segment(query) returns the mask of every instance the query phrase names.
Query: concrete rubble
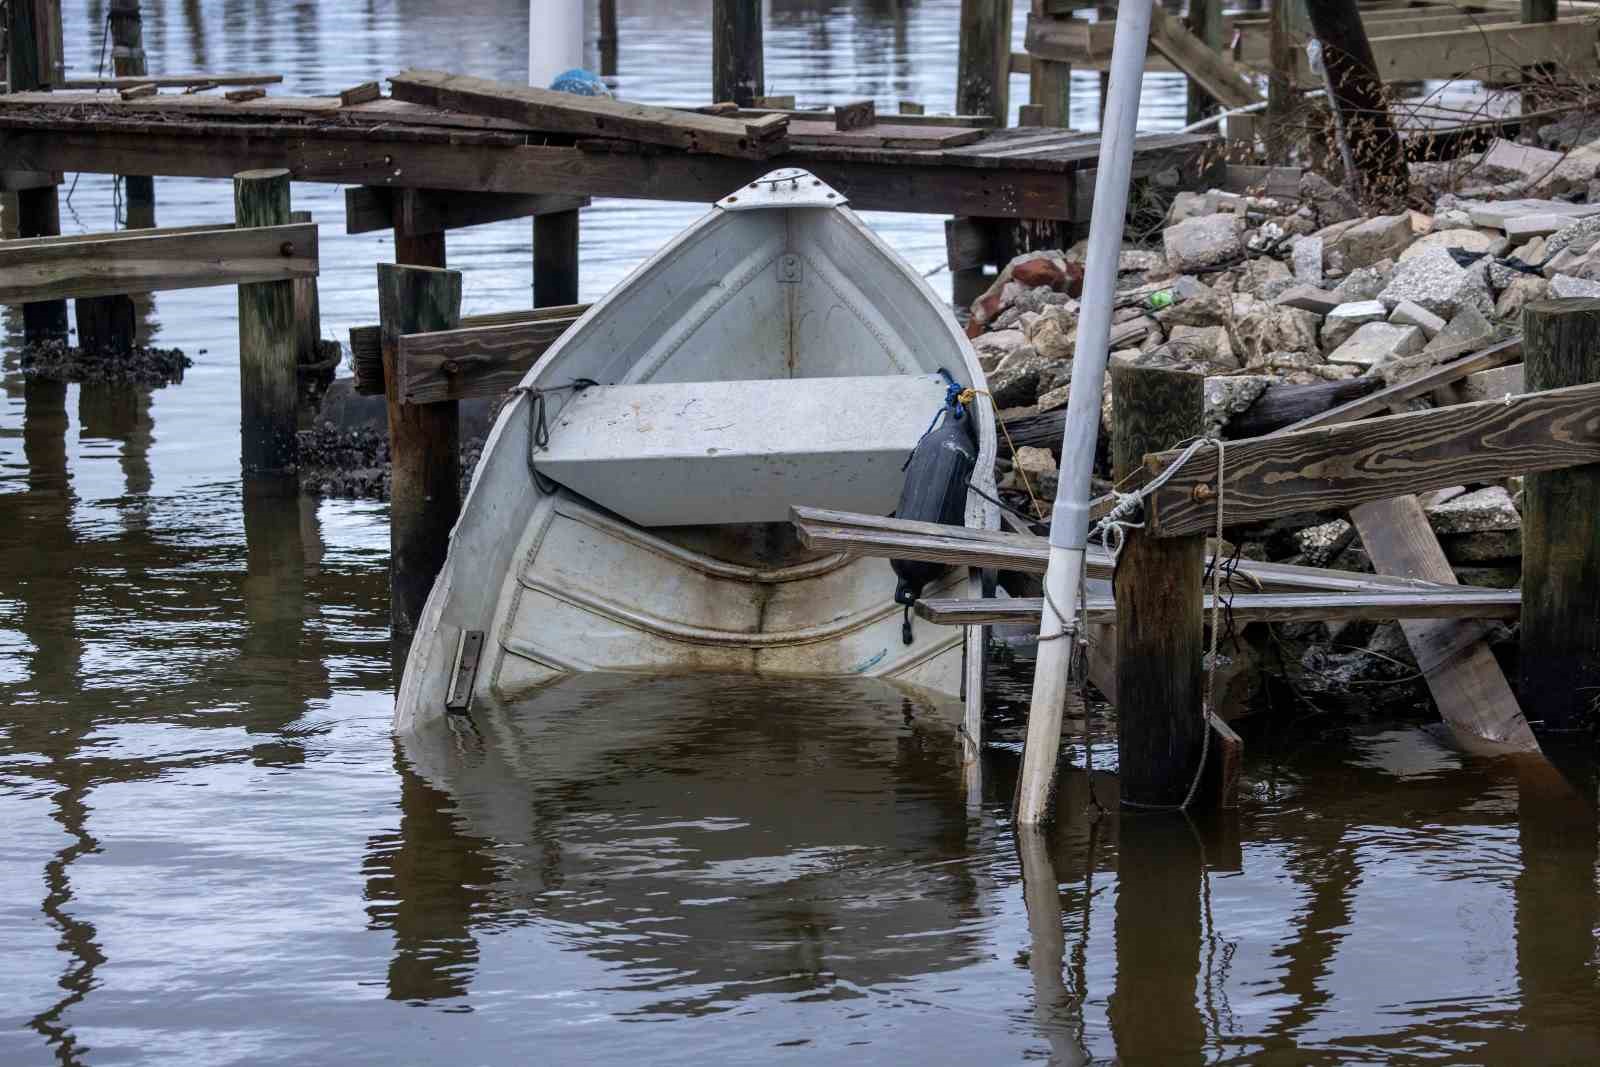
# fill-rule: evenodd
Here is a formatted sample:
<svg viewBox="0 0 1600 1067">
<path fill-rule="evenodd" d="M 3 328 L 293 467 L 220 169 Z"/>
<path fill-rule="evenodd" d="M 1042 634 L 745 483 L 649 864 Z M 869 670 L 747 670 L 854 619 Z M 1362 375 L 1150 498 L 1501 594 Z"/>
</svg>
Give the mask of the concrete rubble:
<svg viewBox="0 0 1600 1067">
<path fill-rule="evenodd" d="M 1414 164 L 1413 209 L 1365 216 L 1347 192 L 1318 174 L 1302 174 L 1298 198 L 1283 195 L 1280 179 L 1271 198 L 1217 189 L 1175 194 L 1161 231 L 1144 244 L 1129 243 L 1122 254 L 1112 340 L 1113 360 L 1137 357 L 1204 375 L 1205 433 L 1228 438 L 1246 413 L 1258 434 L 1262 412 L 1300 388 L 1330 396 L 1337 383 L 1373 380 L 1373 388 L 1400 382 L 1516 335 L 1524 305 L 1546 297 L 1600 297 L 1600 118 L 1591 115 L 1578 144 L 1544 148 L 1496 141 L 1487 151 L 1447 164 Z M 1084 242 L 1065 250 L 1028 253 L 1009 264 L 972 306 L 968 329 L 984 358 L 997 407 L 1014 420 L 1060 418 L 1069 396 Z M 1342 680 L 1403 680 L 1417 673 L 1403 634 L 1396 624 L 1353 623 L 1331 630 L 1322 624 L 1279 625 L 1270 638 L 1242 635 L 1230 670 L 1261 673 L 1272 659 L 1292 685 L 1323 693 Z M 1463 584 L 1509 589 L 1521 580 L 1520 479 L 1429 495 L 1425 510 L 1447 559 Z M 1323 511 L 1234 531 L 1244 558 L 1368 572 L 1374 568 L 1348 515 Z M 1014 462 L 1002 441 L 1001 491 L 1007 505 L 1026 511 L 1021 474 L 1041 500 L 1055 493 L 1059 443 L 1042 450 L 1035 435 Z M 1408 409 L 1501 396 L 1508 390 L 1505 366 L 1408 402 Z M 1107 382 L 1096 490 L 1109 489 L 1109 436 L 1116 422 Z M 1426 692 L 1412 677 L 1411 701 Z M 1552 125 L 1564 139 L 1577 127 Z"/>
</svg>

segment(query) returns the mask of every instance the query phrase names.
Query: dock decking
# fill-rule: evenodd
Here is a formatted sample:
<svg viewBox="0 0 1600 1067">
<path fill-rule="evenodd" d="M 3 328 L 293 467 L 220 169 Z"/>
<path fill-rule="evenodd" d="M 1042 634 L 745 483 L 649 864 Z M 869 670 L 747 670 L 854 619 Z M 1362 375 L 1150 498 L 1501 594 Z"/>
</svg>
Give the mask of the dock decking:
<svg viewBox="0 0 1600 1067">
<path fill-rule="evenodd" d="M 0 97 L 0 156 L 15 170 L 225 178 L 244 170 L 282 167 L 297 181 L 487 193 L 554 194 L 707 202 L 783 164 L 804 167 L 842 191 L 858 209 L 1086 222 L 1099 147 L 1098 136 L 1057 129 L 1025 128 L 987 131 L 971 144 L 933 149 L 798 144 L 765 160 L 749 160 L 529 133 L 508 122 L 387 99 L 343 107 L 338 97 L 265 98 L 237 103 L 218 98 L 163 96 L 124 101 L 100 92 L 21 92 Z M 1135 176 L 1175 169 L 1183 185 L 1200 183 L 1210 136 L 1169 134 L 1139 138 Z"/>
</svg>

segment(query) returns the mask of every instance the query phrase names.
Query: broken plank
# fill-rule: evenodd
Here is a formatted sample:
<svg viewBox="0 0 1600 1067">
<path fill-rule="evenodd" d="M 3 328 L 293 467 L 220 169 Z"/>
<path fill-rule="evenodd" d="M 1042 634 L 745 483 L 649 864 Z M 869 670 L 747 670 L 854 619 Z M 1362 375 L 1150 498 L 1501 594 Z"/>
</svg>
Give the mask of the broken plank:
<svg viewBox="0 0 1600 1067">
<path fill-rule="evenodd" d="M 259 99 L 266 96 L 266 89 L 258 87 L 252 87 L 227 91 L 223 97 L 230 102 L 239 103 Z"/>
<path fill-rule="evenodd" d="M 962 146 L 978 141 L 985 136 L 985 130 L 968 127 L 913 126 L 896 123 L 880 123 L 842 132 L 823 122 L 791 120 L 788 129 L 790 144 L 829 145 L 847 147 L 879 147 L 932 150 Z"/>
<path fill-rule="evenodd" d="M 156 96 L 159 88 L 153 83 L 147 83 L 128 87 L 118 91 L 119 99 L 126 101 Z"/>
<path fill-rule="evenodd" d="M 1506 398 L 1273 435 L 1227 443 L 1223 497 L 1225 522 L 1237 525 L 1308 511 L 1334 510 L 1414 492 L 1600 462 L 1600 382 Z M 1217 453 L 1203 448 L 1148 499 L 1150 522 L 1158 536 L 1175 536 L 1215 525 Z M 1147 470 L 1155 475 L 1177 459 L 1177 450 L 1146 456 Z"/>
<path fill-rule="evenodd" d="M 475 113 L 521 122 L 534 130 L 588 137 L 618 138 L 673 147 L 687 151 L 743 158 L 765 159 L 786 146 L 782 136 L 765 139 L 754 138 L 743 121 L 593 97 L 584 97 L 505 82 L 425 70 L 409 70 L 390 79 L 392 96 L 403 101 Z"/>
<path fill-rule="evenodd" d="M 1224 595 L 1223 602 L 1233 624 L 1240 625 L 1258 622 L 1282 623 L 1328 621 L 1385 621 L 1397 619 L 1517 619 L 1521 609 L 1521 591 L 1480 589 L 1469 592 L 1421 592 L 1358 594 L 1258 594 L 1244 593 Z M 1041 598 L 983 599 L 932 599 L 917 601 L 914 611 L 929 622 L 947 625 L 1039 624 L 1043 605 Z M 1084 603 L 1090 626 L 1114 622 L 1117 610 L 1112 597 L 1091 595 Z M 1205 611 L 1209 614 L 1213 601 L 1209 592 L 1205 596 Z"/>
<path fill-rule="evenodd" d="M 381 99 L 381 91 L 378 81 L 368 81 L 341 91 L 339 95 L 341 106 L 348 107 Z"/>
<path fill-rule="evenodd" d="M 837 131 L 851 131 L 874 125 L 876 121 L 875 105 L 873 100 L 865 99 L 835 105 L 834 114 L 834 124 Z"/>
<path fill-rule="evenodd" d="M 1303 420 L 1287 429 L 1296 431 L 1348 422 L 1380 413 L 1480 372 L 1520 360 L 1522 352 L 1520 336 L 1500 342 L 1480 351 L 1441 365 L 1405 382 L 1390 386 Z"/>
<path fill-rule="evenodd" d="M 148 83 L 164 88 L 180 88 L 198 85 L 223 86 L 242 86 L 275 84 L 283 82 L 283 75 L 264 73 L 224 73 L 210 74 L 201 73 L 185 74 L 120 76 L 82 78 L 66 78 L 58 86 L 65 90 L 88 90 L 121 89 Z"/>
<path fill-rule="evenodd" d="M 1464 745 L 1490 743 L 1518 751 L 1538 751 L 1538 745 L 1496 659 L 1474 624 L 1442 619 L 1402 619 L 1401 628 L 1423 672 L 1425 681 L 1442 716 Z M 1365 549 L 1380 572 L 1448 584 L 1457 580 L 1415 495 L 1370 502 L 1351 509 L 1350 516 Z M 1449 654 L 1429 654 L 1447 645 Z"/>
<path fill-rule="evenodd" d="M 317 228 L 313 223 L 253 228 L 213 227 L 126 231 L 77 239 L 53 238 L 0 242 L 0 303 L 22 303 L 51 299 L 103 296 L 314 277 L 318 272 Z"/>
<path fill-rule="evenodd" d="M 1226 108 L 1244 107 L 1263 101 L 1264 97 L 1247 76 L 1220 52 L 1213 49 L 1192 33 L 1175 17 L 1156 5 L 1152 14 L 1150 45 Z"/>
<path fill-rule="evenodd" d="M 406 403 L 420 404 L 477 397 L 498 397 L 517 384 L 538 359 L 578 320 L 569 317 L 401 336 L 397 357 L 400 395 Z"/>
</svg>

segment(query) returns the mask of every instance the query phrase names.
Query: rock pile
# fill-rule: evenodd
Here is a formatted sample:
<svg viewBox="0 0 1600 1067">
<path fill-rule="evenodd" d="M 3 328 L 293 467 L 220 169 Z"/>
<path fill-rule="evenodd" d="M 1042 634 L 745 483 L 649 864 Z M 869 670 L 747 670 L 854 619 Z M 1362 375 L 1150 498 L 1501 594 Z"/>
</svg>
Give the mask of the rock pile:
<svg viewBox="0 0 1600 1067">
<path fill-rule="evenodd" d="M 1219 190 L 1177 194 L 1156 248 L 1127 246 L 1122 255 L 1111 339 L 1112 359 L 1152 358 L 1204 374 L 1207 428 L 1226 437 L 1258 433 L 1268 408 L 1295 411 L 1278 426 L 1385 385 L 1400 382 L 1516 333 L 1524 304 L 1548 296 L 1600 294 L 1600 140 L 1561 153 L 1501 141 L 1468 162 L 1475 180 L 1438 195 L 1432 210 L 1363 217 L 1348 196 L 1314 173 L 1302 175 L 1296 199 L 1258 197 Z M 972 306 L 967 325 L 1002 421 L 1029 441 L 1012 459 L 1003 437 L 998 480 L 1007 504 L 1024 513 L 1054 496 L 1059 429 L 1047 449 L 1039 447 L 1046 418 L 1058 425 L 1067 402 L 1077 330 L 1084 248 L 1027 253 L 1014 259 Z M 1461 583 L 1505 588 L 1520 581 L 1519 479 L 1503 483 L 1460 487 L 1427 497 L 1425 510 Z M 1371 572 L 1372 566 L 1355 531 L 1342 516 L 1310 515 L 1241 532 L 1240 553 L 1247 558 Z M 1414 675 L 1414 661 L 1393 624 L 1362 627 L 1353 678 L 1401 665 Z M 1479 398 L 1470 380 L 1435 395 L 1441 404 Z M 1306 655 L 1330 637 L 1325 626 L 1297 627 L 1312 638 L 1300 647 Z M 1104 436 L 1113 422 L 1109 384 L 1100 404 Z M 1423 185 L 1439 176 L 1422 166 Z M 1501 388 L 1500 376 L 1478 392 Z M 1586 136 L 1600 139 L 1600 120 Z"/>
</svg>

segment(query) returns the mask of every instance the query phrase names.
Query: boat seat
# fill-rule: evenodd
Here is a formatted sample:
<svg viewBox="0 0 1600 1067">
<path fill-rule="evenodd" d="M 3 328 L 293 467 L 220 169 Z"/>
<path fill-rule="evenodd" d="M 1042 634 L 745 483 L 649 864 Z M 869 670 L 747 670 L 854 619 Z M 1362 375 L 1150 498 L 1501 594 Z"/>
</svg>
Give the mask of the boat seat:
<svg viewBox="0 0 1600 1067">
<path fill-rule="evenodd" d="M 887 515 L 898 504 L 905 460 L 942 406 L 947 388 L 938 374 L 590 386 L 567 402 L 551 425 L 548 448 L 533 457 L 538 473 L 641 526 L 656 527 L 697 524 L 785 522 L 794 504 Z"/>
</svg>

